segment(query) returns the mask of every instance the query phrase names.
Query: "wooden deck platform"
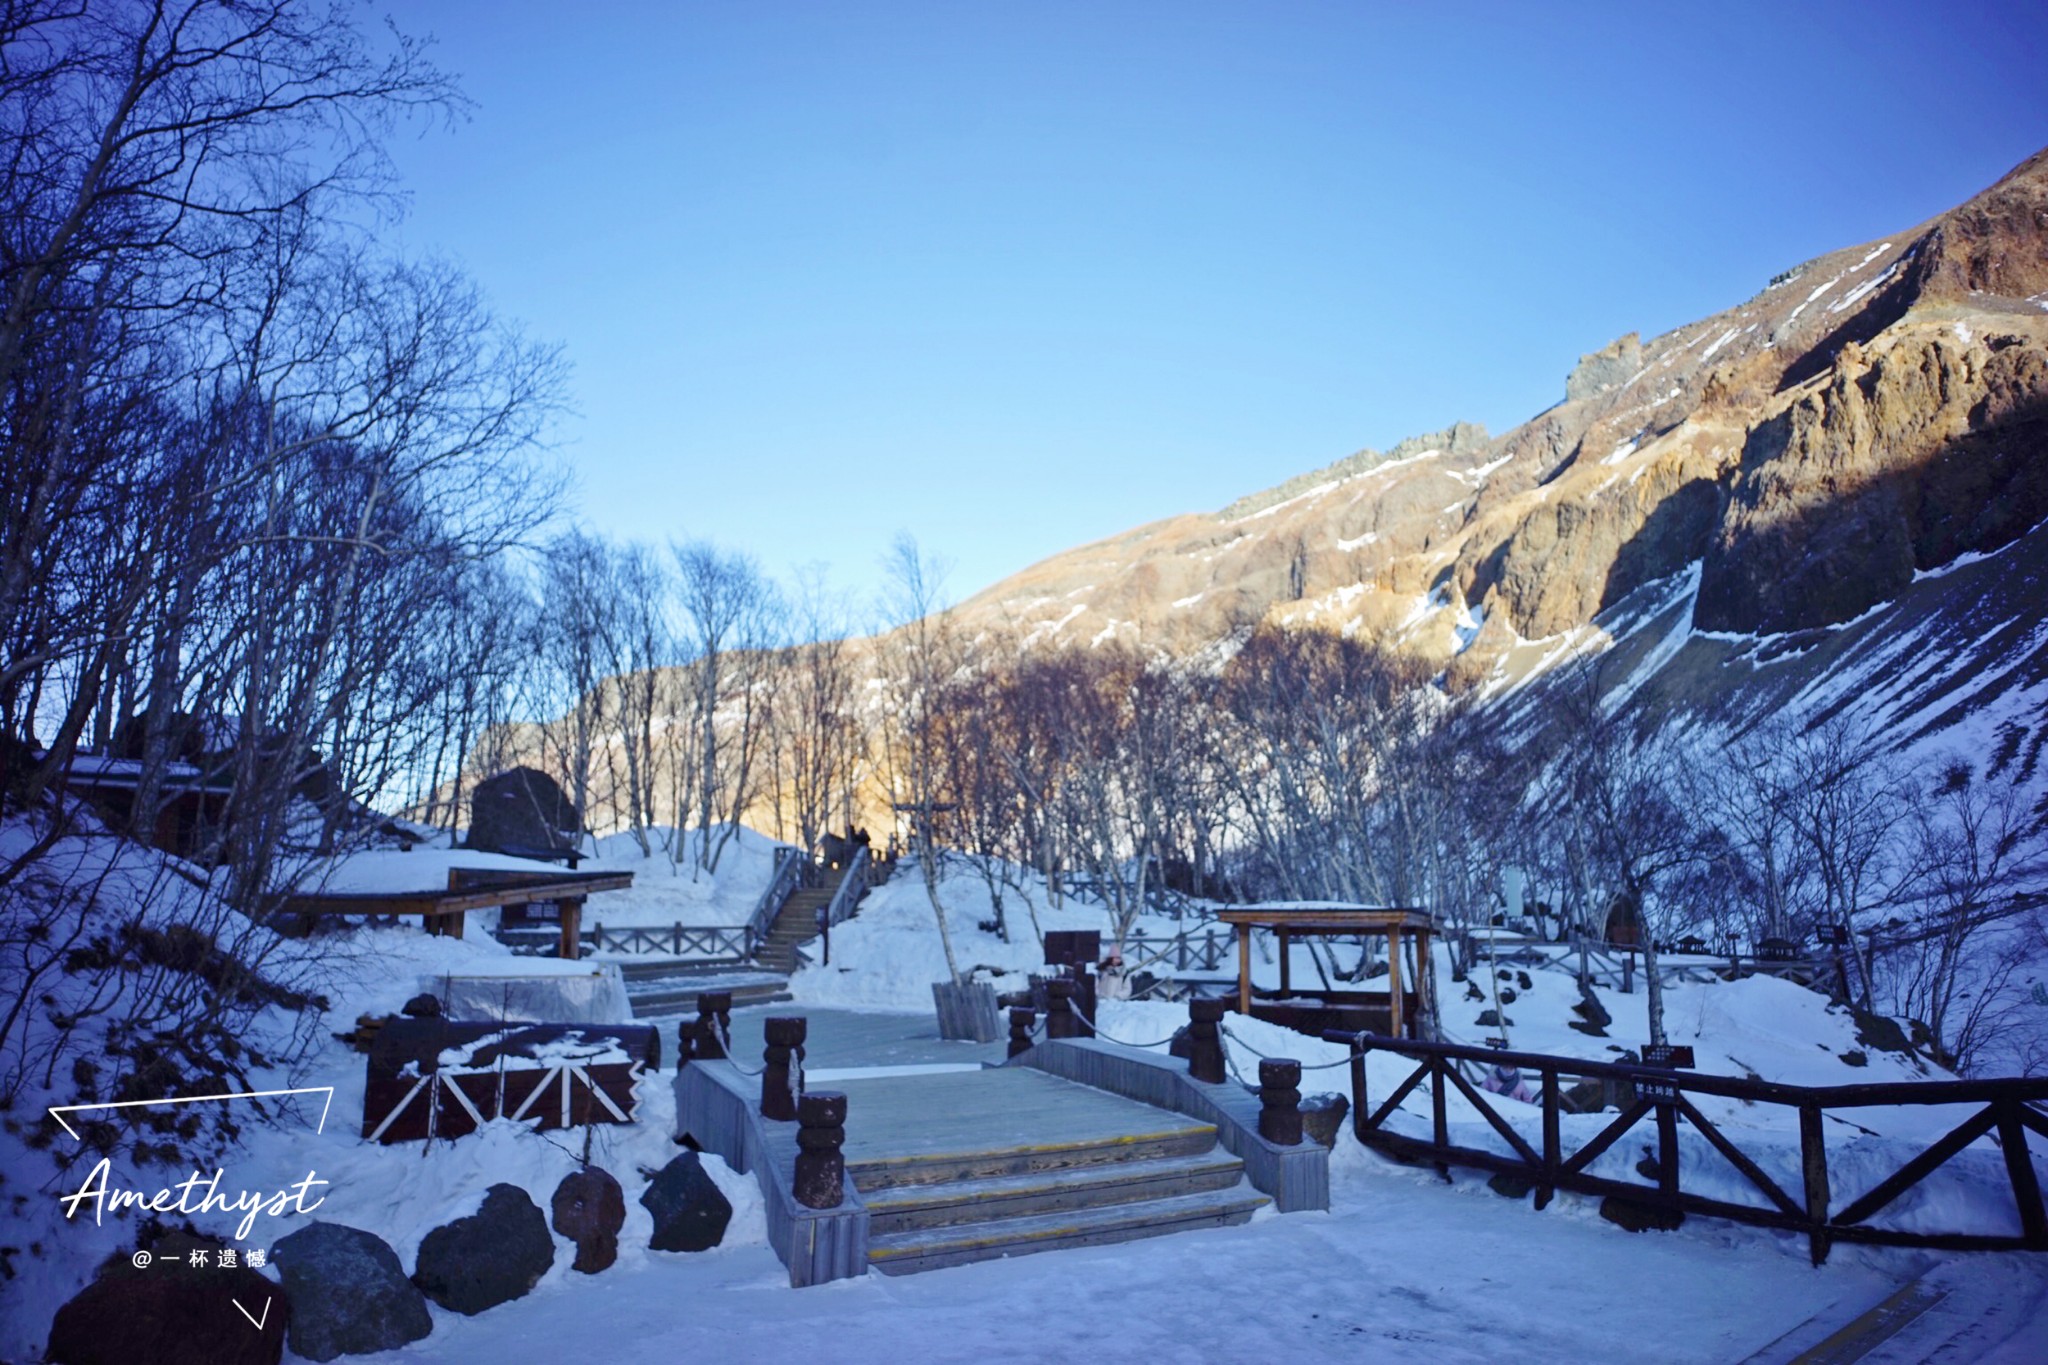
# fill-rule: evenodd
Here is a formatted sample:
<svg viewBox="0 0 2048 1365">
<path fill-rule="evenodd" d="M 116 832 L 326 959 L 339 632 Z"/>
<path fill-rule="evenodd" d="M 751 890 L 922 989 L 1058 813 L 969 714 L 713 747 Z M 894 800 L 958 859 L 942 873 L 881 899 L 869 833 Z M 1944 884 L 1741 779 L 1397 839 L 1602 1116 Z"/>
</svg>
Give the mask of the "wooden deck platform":
<svg viewBox="0 0 2048 1365">
<path fill-rule="evenodd" d="M 798 1285 L 876 1270 L 897 1274 L 1064 1247 L 1095 1245 L 1244 1221 L 1271 1201 L 1246 1179 L 1246 1162 L 1219 1143 L 1218 1124 L 1023 1066 L 859 1076 L 821 1086 L 846 1093 L 847 1202 L 838 1210 L 810 1211 L 794 1206 L 789 1184 L 797 1152 L 795 1124 L 763 1120 L 758 1113 L 758 1083 L 726 1062 L 693 1062 L 677 1076 L 678 1124 L 701 1144 L 762 1179 L 773 1239 Z"/>
</svg>

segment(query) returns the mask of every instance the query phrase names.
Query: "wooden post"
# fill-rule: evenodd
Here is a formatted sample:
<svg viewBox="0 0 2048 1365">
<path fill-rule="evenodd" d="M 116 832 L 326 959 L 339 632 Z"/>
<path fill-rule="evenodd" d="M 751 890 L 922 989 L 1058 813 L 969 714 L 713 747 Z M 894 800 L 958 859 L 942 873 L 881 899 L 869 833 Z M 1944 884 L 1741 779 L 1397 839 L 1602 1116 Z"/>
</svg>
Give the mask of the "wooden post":
<svg viewBox="0 0 2048 1365">
<path fill-rule="evenodd" d="M 1534 1207 L 1539 1211 L 1545 1208 L 1554 1196 L 1558 1174 L 1562 1163 L 1558 1073 L 1552 1069 L 1541 1072 L 1542 1132 L 1542 1166 L 1545 1183 L 1540 1184 L 1535 1194 Z"/>
<path fill-rule="evenodd" d="M 1279 986 L 1283 997 L 1291 993 L 1291 943 L 1289 931 L 1284 926 L 1276 929 L 1279 952 L 1280 977 Z"/>
<path fill-rule="evenodd" d="M 1188 1029 L 1189 1054 L 1188 1059 L 1188 1074 L 1195 1080 L 1213 1084 L 1223 1083 L 1226 1078 L 1226 1060 L 1219 1028 L 1226 1002 L 1216 999 L 1190 998 L 1188 1002 L 1190 1018 Z"/>
<path fill-rule="evenodd" d="M 798 1096 L 802 1088 L 803 1044 L 807 1034 L 807 1019 L 802 1016 L 771 1016 L 764 1021 L 764 1065 L 759 1109 L 763 1117 L 775 1121 L 795 1120 L 798 1115 Z"/>
<path fill-rule="evenodd" d="M 1351 1051 L 1349 1068 L 1353 1095 L 1353 1110 L 1352 1115 L 1354 1134 L 1362 1143 L 1366 1129 L 1366 1121 L 1370 1112 L 1368 1100 L 1368 1080 L 1365 1049 L 1355 1037 Z"/>
<path fill-rule="evenodd" d="M 1303 1139 L 1303 1123 L 1300 1107 L 1301 1063 L 1294 1059 L 1264 1058 L 1259 1064 L 1261 1110 L 1258 1125 L 1259 1134 L 1268 1141 L 1283 1146 L 1297 1146 Z"/>
<path fill-rule="evenodd" d="M 2031 1250 L 2048 1250 L 2048 1213 L 2044 1213 L 2042 1193 L 2027 1143 L 2027 1132 L 2020 1115 L 2020 1100 L 2008 1099 L 1997 1103 L 1997 1132 L 2017 1207 L 2025 1243 Z"/>
<path fill-rule="evenodd" d="M 1679 1155 L 1677 1125 L 1678 1116 L 1676 1102 L 1660 1100 L 1655 1106 L 1658 1137 L 1658 1172 L 1660 1193 L 1675 1202 L 1679 1194 Z"/>
<path fill-rule="evenodd" d="M 798 1202 L 808 1208 L 824 1209 L 839 1207 L 844 1197 L 844 1161 L 842 1151 L 848 1100 L 843 1092 L 823 1091 L 803 1094 L 796 1107 L 798 1154 L 795 1161 L 793 1191 Z"/>
<path fill-rule="evenodd" d="M 677 1071 L 681 1071 L 688 1066 L 693 1054 L 697 1029 L 697 1021 L 685 1020 L 679 1023 L 677 1031 L 678 1052 Z"/>
<path fill-rule="evenodd" d="M 1030 1049 L 1034 1044 L 1031 1036 L 1036 1020 L 1036 1010 L 1027 1006 L 1012 1006 L 1009 1011 L 1010 1033 L 1007 1056 L 1013 1058 Z"/>
<path fill-rule="evenodd" d="M 560 934 L 558 956 L 564 960 L 579 960 L 581 956 L 580 928 L 583 897 L 558 899 L 560 922 Z"/>
<path fill-rule="evenodd" d="M 1078 1035 L 1079 1022 L 1072 1008 L 1076 986 L 1073 980 L 1063 977 L 1054 977 L 1046 982 L 1048 1006 L 1047 1015 L 1047 1039 L 1072 1039 Z"/>
<path fill-rule="evenodd" d="M 1086 963 L 1074 963 L 1068 969 L 1073 975 L 1075 987 L 1073 1001 L 1081 1008 L 1076 1019 L 1077 1037 L 1091 1038 L 1097 1035 L 1093 1022 L 1097 1017 L 1099 1008 L 1097 996 L 1096 980 Z"/>
<path fill-rule="evenodd" d="M 730 1036 L 731 992 L 705 992 L 699 995 L 694 1054 L 699 1059 L 724 1059 L 728 1055 L 723 1039 Z"/>
<path fill-rule="evenodd" d="M 1403 995 L 1401 968 L 1401 934 L 1398 927 L 1390 927 L 1389 932 L 1389 959 L 1390 1035 L 1399 1038 L 1407 1036 L 1404 1026 Z"/>
<path fill-rule="evenodd" d="M 1822 1124 L 1822 1112 L 1817 1105 L 1800 1105 L 1800 1131 L 1805 1204 L 1807 1216 L 1811 1263 L 1817 1267 L 1827 1259 L 1832 1240 L 1827 1230 L 1830 1202 L 1829 1182 Z"/>
<path fill-rule="evenodd" d="M 1238 1012 L 1248 1017 L 1251 1015 L 1251 973 L 1250 940 L 1251 927 L 1247 925 L 1236 925 L 1238 943 L 1239 973 Z"/>
</svg>

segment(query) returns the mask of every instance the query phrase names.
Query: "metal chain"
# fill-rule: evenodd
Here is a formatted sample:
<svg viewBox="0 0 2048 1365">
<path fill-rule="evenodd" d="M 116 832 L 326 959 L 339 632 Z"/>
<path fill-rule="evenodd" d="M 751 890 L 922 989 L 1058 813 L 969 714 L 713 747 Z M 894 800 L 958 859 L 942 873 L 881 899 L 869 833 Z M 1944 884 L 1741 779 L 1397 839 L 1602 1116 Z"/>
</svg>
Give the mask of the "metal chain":
<svg viewBox="0 0 2048 1365">
<path fill-rule="evenodd" d="M 1084 1013 L 1077 1002 L 1069 1000 L 1069 1008 L 1095 1035 L 1118 1045 L 1140 1049 L 1155 1047 L 1171 1043 L 1174 1035 L 1149 1043 L 1130 1043 L 1109 1035 Z"/>
<path fill-rule="evenodd" d="M 1240 1037 L 1225 1025 L 1219 1025 L 1219 1031 L 1226 1035 L 1255 1055 L 1263 1059 L 1276 1059 L 1273 1054 L 1267 1054 Z M 1347 1056 L 1333 1061 L 1317 1064 L 1297 1063 L 1304 1072 L 1327 1069 L 1350 1064 L 1351 1058 Z M 1291 1058 L 1283 1060 L 1297 1060 Z"/>
</svg>

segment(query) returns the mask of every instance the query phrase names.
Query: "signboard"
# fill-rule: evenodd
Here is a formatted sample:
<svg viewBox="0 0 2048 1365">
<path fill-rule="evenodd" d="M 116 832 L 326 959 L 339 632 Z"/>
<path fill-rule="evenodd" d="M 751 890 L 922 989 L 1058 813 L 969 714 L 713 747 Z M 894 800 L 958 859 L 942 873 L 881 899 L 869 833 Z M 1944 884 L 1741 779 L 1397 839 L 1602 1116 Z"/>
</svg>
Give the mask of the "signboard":
<svg viewBox="0 0 2048 1365">
<path fill-rule="evenodd" d="M 1045 964 L 1049 966 L 1092 966 L 1100 957 L 1100 933 L 1096 931 L 1048 931 L 1044 937 Z"/>
<path fill-rule="evenodd" d="M 1845 925 L 1830 923 L 1823 923 L 1815 926 L 1814 936 L 1817 943 L 1823 946 L 1845 946 L 1848 942 L 1848 932 Z"/>
<path fill-rule="evenodd" d="M 1642 1065 L 1662 1069 L 1694 1069 L 1694 1049 L 1689 1046 L 1662 1044 L 1646 1044 L 1641 1050 Z M 1652 1080 L 1638 1079 L 1635 1084 L 1636 1097 L 1662 1104 L 1671 1104 L 1677 1101 L 1679 1094 L 1678 1088 L 1674 1085 Z"/>
</svg>

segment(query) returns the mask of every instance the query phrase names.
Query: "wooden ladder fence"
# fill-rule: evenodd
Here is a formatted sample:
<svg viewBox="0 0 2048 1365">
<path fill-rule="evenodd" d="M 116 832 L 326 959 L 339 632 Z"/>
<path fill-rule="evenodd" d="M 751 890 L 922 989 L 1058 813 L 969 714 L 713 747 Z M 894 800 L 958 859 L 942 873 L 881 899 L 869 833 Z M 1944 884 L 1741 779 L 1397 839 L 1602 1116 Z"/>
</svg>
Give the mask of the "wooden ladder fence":
<svg viewBox="0 0 2048 1365">
<path fill-rule="evenodd" d="M 1354 1132 L 1362 1144 L 1400 1160 L 1475 1167 L 1523 1179 L 1535 1187 L 1538 1210 L 1560 1189 L 1624 1200 L 1671 1212 L 1691 1213 L 1804 1233 L 1814 1265 L 1820 1265 L 1835 1241 L 1949 1250 L 2048 1250 L 2048 1212 L 2026 1135 L 2048 1136 L 2048 1077 L 1811 1087 L 1437 1042 L 1330 1031 L 1325 1038 L 1351 1046 Z M 1989 1133 L 1996 1136 L 2020 1225 L 2020 1235 L 1906 1231 L 1868 1222 L 1963 1149 Z M 1864 1192 L 1840 1204 L 1832 1191 L 1823 1125 L 1830 1112 L 1876 1106 L 1975 1105 L 1972 1114 Z M 1800 1189 L 1790 1193 L 1692 1102 L 1697 1094 L 1794 1109 L 1800 1138 Z M 1680 1122 L 1690 1125 L 1769 1203 L 1752 1206 L 1710 1197 L 1686 1188 L 1677 1135 Z M 1541 1137 L 1533 1141 L 1515 1128 L 1461 1067 L 1465 1063 L 1535 1073 L 1540 1083 Z M 1587 1142 L 1567 1152 L 1561 1132 L 1563 1076 L 1598 1080 L 1627 1097 L 1620 1112 Z M 1591 1164 L 1648 1118 L 1656 1127 L 1655 1186 L 1591 1175 Z M 1453 1090 L 1461 1095 L 1509 1148 L 1508 1155 L 1452 1142 L 1445 1103 Z M 1382 1100 L 1369 1101 L 1365 1058 L 1376 1051 L 1415 1061 L 1415 1069 Z M 1427 1140 L 1396 1133 L 1385 1125 L 1406 1099 L 1426 1083 L 1430 1097 L 1431 1135 Z"/>
</svg>

